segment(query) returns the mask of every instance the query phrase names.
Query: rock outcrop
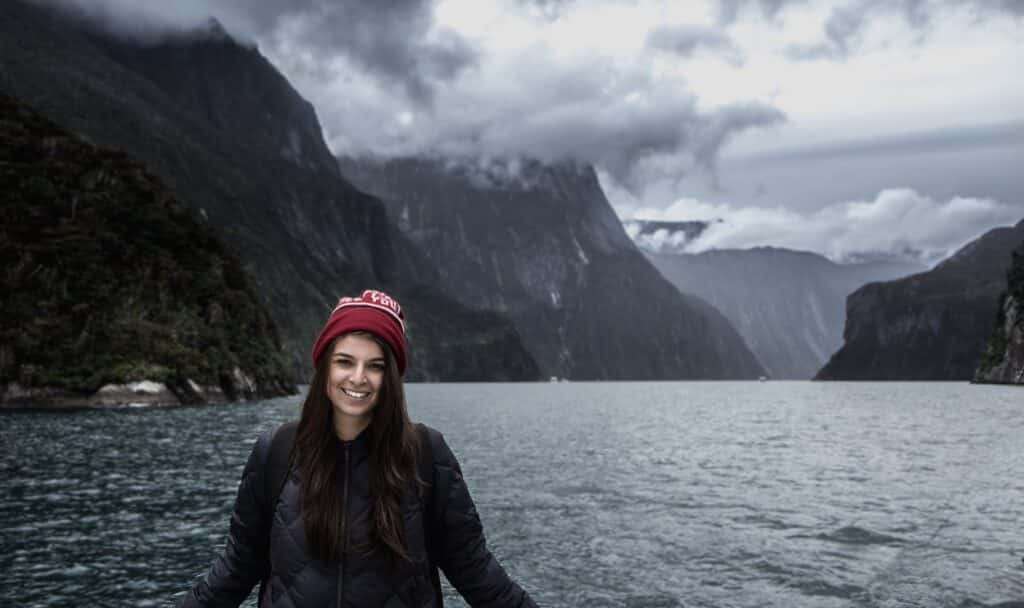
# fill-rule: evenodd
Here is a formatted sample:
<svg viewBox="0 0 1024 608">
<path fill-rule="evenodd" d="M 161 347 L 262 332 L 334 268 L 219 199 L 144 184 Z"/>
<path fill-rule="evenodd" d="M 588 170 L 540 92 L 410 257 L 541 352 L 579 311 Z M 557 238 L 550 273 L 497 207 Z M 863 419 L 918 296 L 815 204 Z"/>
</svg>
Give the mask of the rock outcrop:
<svg viewBox="0 0 1024 608">
<path fill-rule="evenodd" d="M 439 159 L 411 158 L 380 160 L 341 158 L 341 172 L 358 187 L 383 199 L 393 221 L 429 258 L 438 271 L 441 284 L 464 305 L 474 309 L 500 312 L 512 319 L 525 344 L 545 375 L 574 379 L 643 379 L 754 378 L 764 371 L 732 326 L 716 309 L 694 297 L 681 294 L 657 272 L 630 240 L 604 194 L 592 168 L 567 164 L 554 166 L 533 162 L 509 165 L 470 166 Z"/>
<path fill-rule="evenodd" d="M 986 233 L 931 270 L 895 281 L 865 285 L 849 296 L 843 345 L 815 377 L 824 380 L 972 380 L 992 333 L 992 325 L 1000 306 L 1000 296 L 1006 289 L 1006 269 L 1012 252 L 1024 239 L 1024 220 L 1013 227 L 997 228 Z"/>
<path fill-rule="evenodd" d="M 981 383 L 999 383 L 1024 385 L 1024 242 L 1013 252 L 1011 265 L 1007 273 L 1007 291 L 1002 297 L 992 338 L 975 374 L 974 381 Z"/>
<path fill-rule="evenodd" d="M 0 96 L 0 189 L 5 199 L 0 211 L 0 289 L 4 303 L 0 326 L 0 406 L 113 405 L 131 403 L 158 405 L 272 397 L 296 392 L 276 329 L 237 257 L 228 251 L 209 227 L 201 224 L 147 168 L 119 150 L 97 147 L 62 129 L 12 98 Z"/>
</svg>

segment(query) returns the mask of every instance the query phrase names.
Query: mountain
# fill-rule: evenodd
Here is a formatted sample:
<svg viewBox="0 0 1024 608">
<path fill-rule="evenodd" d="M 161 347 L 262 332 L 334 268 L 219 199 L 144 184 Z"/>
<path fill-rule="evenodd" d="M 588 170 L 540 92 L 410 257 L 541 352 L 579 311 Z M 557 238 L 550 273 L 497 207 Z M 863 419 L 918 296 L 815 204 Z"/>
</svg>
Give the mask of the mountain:
<svg viewBox="0 0 1024 608">
<path fill-rule="evenodd" d="M 6 270 L 0 277 L 4 314 L 0 319 L 0 405 L 108 403 L 129 401 L 196 402 L 279 396 L 296 392 L 275 327 L 236 256 L 227 251 L 211 229 L 195 220 L 154 175 L 120 150 L 96 147 L 63 130 L 10 97 L 0 96 L 0 190 L 5 194 L 0 213 L 0 263 Z M 135 391 L 125 385 L 146 382 L 147 390 Z"/>
<path fill-rule="evenodd" d="M 811 377 L 841 345 L 846 296 L 860 286 L 873 281 L 890 279 L 921 270 L 922 266 L 907 262 L 871 263 L 847 265 L 837 264 L 816 253 L 764 247 L 741 250 L 713 250 L 697 254 L 667 253 L 671 248 L 661 247 L 661 253 L 649 251 L 644 252 L 657 269 L 682 292 L 693 294 L 709 302 L 728 318 L 773 378 L 806 379 Z M 664 225 L 661 229 L 678 234 L 679 227 Z"/>
<path fill-rule="evenodd" d="M 971 380 L 990 337 L 1000 304 L 1000 296 L 1006 289 L 1006 271 L 1012 252 L 1024 239 L 1024 220 L 1015 226 L 991 230 L 967 245 L 931 270 L 895 281 L 867 285 L 852 293 L 847 301 L 847 319 L 844 331 L 844 344 L 815 377 L 825 380 Z"/>
<path fill-rule="evenodd" d="M 277 323 L 296 378 L 309 375 L 309 347 L 338 297 L 377 287 L 395 295 L 406 309 L 411 353 L 409 380 L 535 380 L 540 374 L 508 319 L 491 312 L 470 310 L 436 287 L 438 273 L 418 248 L 394 227 L 380 201 L 356 189 L 341 176 L 324 143 L 314 110 L 257 50 L 237 43 L 216 27 L 166 36 L 145 42 L 117 39 L 50 10 L 16 0 L 0 4 L 0 90 L 27 101 L 47 116 L 101 144 L 121 147 L 150 167 L 187 206 L 214 229 L 242 261 Z"/>
<path fill-rule="evenodd" d="M 1013 253 L 1011 264 L 1007 274 L 1007 289 L 1000 302 L 994 331 L 974 377 L 974 382 L 1024 384 L 1024 241 Z"/>
<path fill-rule="evenodd" d="M 512 319 L 525 344 L 545 375 L 574 379 L 753 378 L 764 371 L 727 320 L 711 306 L 694 297 L 682 295 L 660 275 L 632 243 L 604 195 L 593 169 L 568 163 L 550 165 L 528 160 L 516 165 L 467 166 L 440 159 L 404 158 L 387 160 L 339 158 L 341 170 L 356 186 L 381 198 L 400 229 L 422 249 L 439 272 L 439 282 L 462 303 L 476 310 L 499 311 Z"/>
</svg>

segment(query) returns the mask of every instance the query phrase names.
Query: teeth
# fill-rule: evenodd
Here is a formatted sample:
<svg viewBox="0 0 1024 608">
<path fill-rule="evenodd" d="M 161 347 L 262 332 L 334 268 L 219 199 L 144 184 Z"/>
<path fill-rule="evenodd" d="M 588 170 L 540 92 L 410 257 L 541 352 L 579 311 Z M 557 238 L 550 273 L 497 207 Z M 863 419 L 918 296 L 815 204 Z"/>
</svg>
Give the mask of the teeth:
<svg viewBox="0 0 1024 608">
<path fill-rule="evenodd" d="M 343 392 L 349 396 L 355 398 L 359 399 L 364 398 L 369 395 L 369 392 L 357 392 L 342 388 Z"/>
</svg>

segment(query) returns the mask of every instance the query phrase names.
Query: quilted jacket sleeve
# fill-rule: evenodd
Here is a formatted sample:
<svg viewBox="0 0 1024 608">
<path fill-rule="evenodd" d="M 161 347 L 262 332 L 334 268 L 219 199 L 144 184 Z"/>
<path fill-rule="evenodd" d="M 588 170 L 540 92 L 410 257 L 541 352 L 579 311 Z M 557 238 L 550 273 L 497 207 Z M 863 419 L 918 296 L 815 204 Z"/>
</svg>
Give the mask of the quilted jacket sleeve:
<svg viewBox="0 0 1024 608">
<path fill-rule="evenodd" d="M 437 512 L 434 516 L 438 530 L 438 564 L 448 580 L 472 608 L 536 608 L 536 604 L 522 588 L 511 579 L 486 546 L 483 527 L 462 475 L 460 465 L 441 435 L 437 433 L 439 444 L 434 449 L 435 502 Z"/>
<path fill-rule="evenodd" d="M 245 465 L 231 517 L 229 532 L 223 553 L 215 559 L 209 570 L 186 595 L 180 608 L 236 608 L 247 598 L 253 587 L 265 577 L 269 568 L 268 550 L 269 540 L 269 522 L 263 507 L 265 503 L 263 473 L 268 455 L 271 433 L 267 432 L 258 439 Z"/>
</svg>

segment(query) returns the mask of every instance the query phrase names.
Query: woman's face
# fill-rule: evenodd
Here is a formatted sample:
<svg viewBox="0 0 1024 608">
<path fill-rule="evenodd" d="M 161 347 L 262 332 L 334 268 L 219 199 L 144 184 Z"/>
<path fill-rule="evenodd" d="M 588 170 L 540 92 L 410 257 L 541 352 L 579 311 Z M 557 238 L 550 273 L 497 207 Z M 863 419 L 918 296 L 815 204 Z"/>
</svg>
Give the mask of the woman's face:
<svg viewBox="0 0 1024 608">
<path fill-rule="evenodd" d="M 331 356 L 327 381 L 327 395 L 334 408 L 336 431 L 349 436 L 342 439 L 350 439 L 369 424 L 373 408 L 377 405 L 386 367 L 386 362 L 381 347 L 370 337 L 357 334 L 347 334 L 336 340 Z"/>
</svg>

